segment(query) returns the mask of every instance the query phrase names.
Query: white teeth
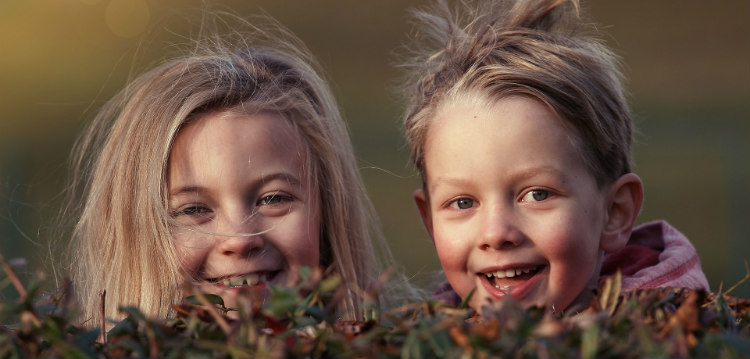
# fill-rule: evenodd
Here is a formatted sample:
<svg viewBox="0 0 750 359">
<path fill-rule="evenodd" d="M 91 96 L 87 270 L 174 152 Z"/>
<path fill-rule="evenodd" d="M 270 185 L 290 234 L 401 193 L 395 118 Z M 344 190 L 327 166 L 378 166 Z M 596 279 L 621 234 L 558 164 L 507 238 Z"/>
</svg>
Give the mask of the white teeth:
<svg viewBox="0 0 750 359">
<path fill-rule="evenodd" d="M 226 278 L 221 280 L 220 283 L 227 287 L 240 287 L 244 285 L 252 286 L 256 285 L 262 281 L 265 281 L 267 277 L 265 273 L 261 274 L 257 273 L 253 273 L 242 276 L 239 276 Z"/>
<path fill-rule="evenodd" d="M 230 285 L 230 286 L 235 287 L 240 286 L 244 284 L 244 279 L 241 277 L 232 277 L 229 279 Z"/>
<path fill-rule="evenodd" d="M 258 274 L 249 274 L 244 277 L 245 284 L 250 285 L 255 285 L 259 283 L 260 279 L 261 276 Z M 265 280 L 265 275 L 264 278 Z"/>
<path fill-rule="evenodd" d="M 506 285 L 499 286 L 497 285 L 495 286 L 498 290 L 499 289 L 506 293 L 506 294 L 512 290 L 512 286 Z"/>
<path fill-rule="evenodd" d="M 499 270 L 493 273 L 488 273 L 487 276 L 493 276 L 500 279 L 505 278 L 512 278 L 519 275 L 523 274 L 527 274 L 534 270 L 538 268 L 526 268 L 524 269 L 511 269 Z"/>
</svg>

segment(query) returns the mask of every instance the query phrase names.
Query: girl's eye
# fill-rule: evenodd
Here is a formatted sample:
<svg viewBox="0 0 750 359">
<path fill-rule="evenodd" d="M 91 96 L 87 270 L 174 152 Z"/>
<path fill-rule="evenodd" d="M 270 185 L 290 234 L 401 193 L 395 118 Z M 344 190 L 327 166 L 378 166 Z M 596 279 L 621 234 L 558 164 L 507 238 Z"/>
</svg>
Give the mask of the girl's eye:
<svg viewBox="0 0 750 359">
<path fill-rule="evenodd" d="M 190 205 L 178 210 L 173 211 L 172 214 L 173 217 L 186 216 L 193 216 L 202 215 L 210 212 L 210 209 L 204 206 L 200 205 Z"/>
<path fill-rule="evenodd" d="M 464 210 L 464 209 L 468 209 L 474 206 L 474 200 L 473 200 L 469 198 L 461 198 L 454 200 L 451 204 L 453 207 Z"/>
<path fill-rule="evenodd" d="M 550 196 L 550 192 L 546 190 L 540 190 L 536 189 L 538 190 L 532 190 L 526 193 L 522 199 L 522 201 L 527 202 L 536 202 L 543 201 L 549 198 Z"/>
<path fill-rule="evenodd" d="M 256 206 L 262 206 L 275 205 L 283 202 L 290 201 L 293 199 L 291 196 L 278 193 L 272 193 L 272 194 L 264 196 L 257 202 Z"/>
</svg>

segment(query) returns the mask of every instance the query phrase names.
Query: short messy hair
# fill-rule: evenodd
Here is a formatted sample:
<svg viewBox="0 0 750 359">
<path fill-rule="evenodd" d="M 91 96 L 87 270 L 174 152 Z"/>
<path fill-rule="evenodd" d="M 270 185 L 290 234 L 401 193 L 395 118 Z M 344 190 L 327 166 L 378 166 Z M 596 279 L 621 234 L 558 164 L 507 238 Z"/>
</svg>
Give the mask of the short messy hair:
<svg viewBox="0 0 750 359">
<path fill-rule="evenodd" d="M 441 106 L 467 93 L 476 94 L 491 102 L 513 95 L 531 97 L 545 104 L 563 120 L 563 125 L 575 134 L 575 143 L 586 165 L 600 186 L 610 183 L 620 176 L 631 171 L 631 150 L 633 123 L 622 85 L 623 81 L 618 57 L 597 38 L 594 26 L 583 21 L 580 16 L 580 6 L 576 0 L 541 0 L 537 1 L 494 1 L 460 2 L 452 9 L 444 0 L 429 9 L 414 11 L 420 26 L 412 49 L 413 55 L 406 65 L 408 73 L 404 88 L 408 103 L 404 117 L 405 135 L 411 150 L 411 160 L 425 181 L 424 147 L 428 131 Z"/>
<path fill-rule="evenodd" d="M 306 143 L 309 153 L 305 166 L 321 199 L 321 266 L 331 268 L 353 292 L 363 292 L 369 284 L 377 279 L 381 269 L 375 249 L 389 256 L 363 185 L 347 130 L 331 91 L 312 57 L 299 40 L 270 18 L 258 17 L 248 21 L 233 18 L 244 30 L 236 33 L 211 35 L 197 40 L 187 54 L 165 63 L 137 77 L 100 110 L 78 141 L 72 158 L 71 201 L 66 215 L 75 222 L 68 254 L 71 276 L 85 317 L 92 326 L 99 323 L 99 295 L 106 289 L 106 318 L 118 318 L 117 306 L 135 305 L 148 315 L 167 316 L 172 305 L 181 298 L 181 286 L 186 279 L 173 246 L 173 228 L 168 210 L 167 165 L 172 145 L 181 127 L 201 113 L 216 110 L 241 111 L 245 113 L 271 112 L 292 123 Z M 358 298 L 343 304 L 343 318 L 361 319 L 363 307 Z"/>
</svg>

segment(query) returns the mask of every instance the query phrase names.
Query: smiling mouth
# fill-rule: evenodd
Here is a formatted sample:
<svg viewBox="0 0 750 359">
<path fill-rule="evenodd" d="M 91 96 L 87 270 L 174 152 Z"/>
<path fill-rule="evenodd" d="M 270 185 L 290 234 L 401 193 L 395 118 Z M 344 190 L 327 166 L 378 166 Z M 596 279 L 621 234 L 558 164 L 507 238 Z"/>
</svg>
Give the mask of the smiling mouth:
<svg viewBox="0 0 750 359">
<path fill-rule="evenodd" d="M 261 283 L 271 281 L 282 271 L 275 271 L 271 272 L 258 272 L 237 276 L 217 278 L 211 278 L 205 279 L 209 282 L 231 288 L 238 288 L 246 286 L 255 286 Z"/>
<path fill-rule="evenodd" d="M 513 286 L 531 278 L 539 272 L 544 266 L 533 266 L 535 267 L 512 268 L 485 273 L 478 273 L 481 275 L 485 276 L 490 283 L 495 287 L 502 290 L 507 290 Z"/>
</svg>

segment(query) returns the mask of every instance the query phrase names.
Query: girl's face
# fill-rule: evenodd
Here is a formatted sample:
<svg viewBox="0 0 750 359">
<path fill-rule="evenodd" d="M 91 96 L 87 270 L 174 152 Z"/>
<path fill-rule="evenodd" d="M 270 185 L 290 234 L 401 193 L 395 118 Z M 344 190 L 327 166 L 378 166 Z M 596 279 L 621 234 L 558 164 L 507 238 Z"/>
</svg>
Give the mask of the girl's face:
<svg viewBox="0 0 750 359">
<path fill-rule="evenodd" d="M 415 196 L 425 223 L 433 238 L 442 267 L 453 289 L 464 299 L 475 288 L 470 305 L 477 308 L 509 294 L 526 305 L 551 306 L 559 311 L 583 299 L 578 296 L 597 281 L 602 250 L 600 242 L 607 217 L 606 195 L 589 172 L 561 121 L 542 102 L 522 97 L 507 97 L 486 108 L 461 102 L 443 108 L 430 128 L 425 146 L 426 192 L 419 190 Z"/>
<path fill-rule="evenodd" d="M 210 112 L 200 116 L 182 128 L 176 138 L 168 162 L 169 209 L 175 223 L 173 230 L 175 247 L 182 265 L 206 292 L 222 295 L 227 306 L 234 306 L 235 293 L 243 287 L 263 286 L 265 282 L 289 285 L 297 281 L 299 268 L 305 266 L 314 268 L 319 265 L 320 203 L 317 192 L 311 185 L 305 168 L 307 149 L 300 134 L 286 119 L 278 115 L 267 113 L 249 115 L 226 112 Z"/>
</svg>

